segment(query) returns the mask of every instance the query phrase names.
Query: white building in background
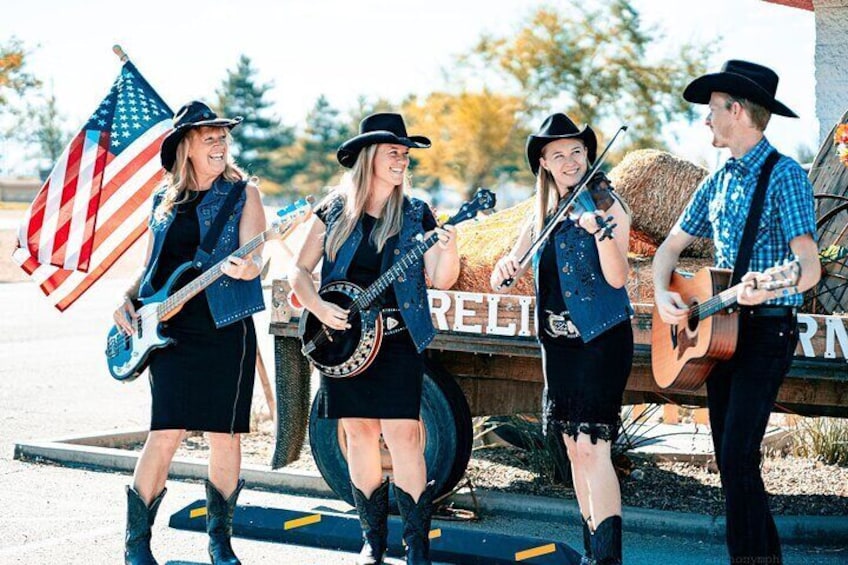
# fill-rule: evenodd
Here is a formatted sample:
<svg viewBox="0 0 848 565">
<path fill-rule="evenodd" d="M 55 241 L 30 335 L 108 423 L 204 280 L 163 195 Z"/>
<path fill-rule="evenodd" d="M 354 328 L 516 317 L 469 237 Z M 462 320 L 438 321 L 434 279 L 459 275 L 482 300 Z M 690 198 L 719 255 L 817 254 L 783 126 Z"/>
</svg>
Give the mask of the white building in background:
<svg viewBox="0 0 848 565">
<path fill-rule="evenodd" d="M 26 178 L 0 177 L 0 202 L 32 202 L 41 186 L 43 182 L 37 178 Z"/>
<path fill-rule="evenodd" d="M 820 124 L 819 143 L 823 143 L 833 128 L 841 119 L 848 109 L 848 0 L 764 0 L 771 3 L 814 12 L 816 35 L 815 55 L 816 101 L 816 115 Z"/>
</svg>

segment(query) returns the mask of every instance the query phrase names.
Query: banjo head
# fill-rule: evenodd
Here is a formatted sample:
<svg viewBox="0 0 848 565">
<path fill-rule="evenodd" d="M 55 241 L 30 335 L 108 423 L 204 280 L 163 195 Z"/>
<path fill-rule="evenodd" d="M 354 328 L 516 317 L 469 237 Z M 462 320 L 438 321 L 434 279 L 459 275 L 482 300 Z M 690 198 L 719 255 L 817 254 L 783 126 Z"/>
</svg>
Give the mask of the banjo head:
<svg viewBox="0 0 848 565">
<path fill-rule="evenodd" d="M 350 316 L 349 321 L 351 328 L 344 331 L 331 331 L 330 336 L 324 340 L 311 352 L 307 356 L 316 367 L 328 377 L 347 377 L 355 375 L 365 369 L 373 357 L 372 353 L 379 342 L 378 334 L 382 334 L 382 321 L 377 308 L 367 309 Z M 320 298 L 347 310 L 363 290 L 356 285 L 346 281 L 337 281 L 327 285 L 319 291 Z M 317 317 L 306 311 L 301 320 L 299 331 L 302 342 L 306 344 L 317 338 L 324 332 L 324 326 Z"/>
</svg>

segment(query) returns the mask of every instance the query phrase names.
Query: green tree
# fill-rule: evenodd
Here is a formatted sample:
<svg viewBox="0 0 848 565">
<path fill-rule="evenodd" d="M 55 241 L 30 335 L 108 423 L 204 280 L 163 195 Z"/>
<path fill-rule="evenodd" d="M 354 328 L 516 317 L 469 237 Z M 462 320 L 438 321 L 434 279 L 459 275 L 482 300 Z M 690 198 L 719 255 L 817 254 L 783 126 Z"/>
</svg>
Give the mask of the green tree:
<svg viewBox="0 0 848 565">
<path fill-rule="evenodd" d="M 58 159 L 70 139 L 72 132 L 66 127 L 65 118 L 59 111 L 55 95 L 52 91 L 48 94 L 44 94 L 37 96 L 35 104 L 28 104 L 26 109 L 21 115 L 14 137 L 25 144 L 35 149 L 35 156 L 39 163 L 39 172 L 43 179 Z"/>
<path fill-rule="evenodd" d="M 251 173 L 275 183 L 285 183 L 292 175 L 273 164 L 274 154 L 294 142 L 294 129 L 283 125 L 280 120 L 270 110 L 272 103 L 266 99 L 266 95 L 273 87 L 273 83 L 259 84 L 256 79 L 257 71 L 247 56 L 241 55 L 235 70 L 227 70 L 227 76 L 217 94 L 217 110 L 224 116 L 243 116 L 244 120 L 239 127 L 233 129 L 234 152 L 237 156 L 239 163 Z"/>
<path fill-rule="evenodd" d="M 353 135 L 355 131 L 347 118 L 341 115 L 340 111 L 332 106 L 324 95 L 320 95 L 315 104 L 306 117 L 306 126 L 302 134 L 298 138 L 292 160 L 299 164 L 299 169 L 293 180 L 300 192 L 318 192 L 332 183 L 333 179 L 339 175 L 341 169 L 336 158 L 336 152 L 340 144 Z"/>
<path fill-rule="evenodd" d="M 589 4 L 575 0 L 569 0 L 564 8 L 540 7 L 525 20 L 514 35 L 499 37 L 484 35 L 470 53 L 460 58 L 466 69 L 481 73 L 494 72 L 496 77 L 517 86 L 521 96 L 526 100 L 533 121 L 553 111 L 566 111 L 575 121 L 593 124 L 597 131 L 606 122 L 611 129 L 624 122 L 631 125 L 628 135 L 630 148 L 663 147 L 662 133 L 665 125 L 682 118 L 690 120 L 695 117 L 693 106 L 683 100 L 681 94 L 688 81 L 702 73 L 714 50 L 712 45 L 685 44 L 663 58 L 649 57 L 649 51 L 662 38 L 657 30 L 644 28 L 637 11 L 628 0 L 606 0 Z"/>
</svg>

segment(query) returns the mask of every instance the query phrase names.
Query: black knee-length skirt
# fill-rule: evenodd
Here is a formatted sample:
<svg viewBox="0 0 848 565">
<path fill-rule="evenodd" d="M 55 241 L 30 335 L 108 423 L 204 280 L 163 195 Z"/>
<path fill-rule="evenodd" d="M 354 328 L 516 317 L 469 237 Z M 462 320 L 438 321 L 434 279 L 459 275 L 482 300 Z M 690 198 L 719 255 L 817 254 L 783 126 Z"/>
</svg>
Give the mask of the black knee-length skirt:
<svg viewBox="0 0 848 565">
<path fill-rule="evenodd" d="M 579 338 L 551 337 L 543 333 L 541 339 L 545 385 L 543 397 L 543 424 L 545 432 L 556 431 L 576 438 L 579 433 L 589 434 L 594 443 L 598 438 L 614 442 L 619 426 L 623 392 L 631 370 L 634 349 L 632 328 L 630 320 L 625 320 L 586 344 Z"/>
<path fill-rule="evenodd" d="M 204 312 L 194 311 L 189 319 L 181 318 L 181 312 L 165 325 L 163 333 L 177 340 L 176 344 L 156 351 L 151 355 L 150 380 L 152 395 L 151 430 L 172 429 L 233 433 L 249 433 L 251 402 L 254 381 L 257 341 L 253 320 L 249 317 L 216 330 L 207 307 Z M 205 301 L 205 296 L 196 297 Z"/>
<path fill-rule="evenodd" d="M 423 355 L 418 353 L 407 331 L 398 334 L 384 337 L 381 348 L 372 364 L 360 374 L 347 378 L 334 378 L 321 374 L 321 387 L 318 393 L 318 413 L 321 418 L 419 419 L 424 367 Z"/>
</svg>

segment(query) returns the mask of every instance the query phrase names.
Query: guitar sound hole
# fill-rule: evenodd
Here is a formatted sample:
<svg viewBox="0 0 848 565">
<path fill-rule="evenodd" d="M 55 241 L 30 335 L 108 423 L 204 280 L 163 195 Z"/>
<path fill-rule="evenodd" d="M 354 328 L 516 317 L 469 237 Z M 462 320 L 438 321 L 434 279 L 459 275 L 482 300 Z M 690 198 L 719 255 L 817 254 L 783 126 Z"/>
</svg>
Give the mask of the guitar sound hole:
<svg viewBox="0 0 848 565">
<path fill-rule="evenodd" d="M 693 315 L 688 317 L 687 321 L 687 325 L 688 329 L 693 334 L 697 329 L 699 325 L 700 320 L 698 316 Z M 697 302 L 690 305 L 690 308 L 694 308 L 697 306 Z"/>
</svg>

